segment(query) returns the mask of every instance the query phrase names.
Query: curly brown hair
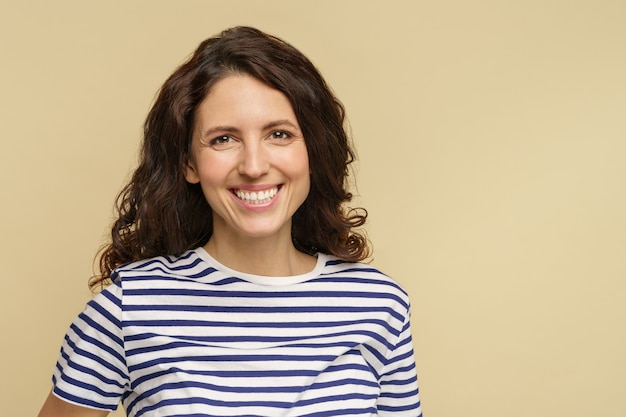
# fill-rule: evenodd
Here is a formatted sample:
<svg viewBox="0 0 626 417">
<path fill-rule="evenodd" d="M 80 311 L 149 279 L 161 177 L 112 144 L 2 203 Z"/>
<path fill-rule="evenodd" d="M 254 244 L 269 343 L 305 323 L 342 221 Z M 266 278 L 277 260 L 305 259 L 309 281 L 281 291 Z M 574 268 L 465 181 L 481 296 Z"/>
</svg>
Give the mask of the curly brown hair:
<svg viewBox="0 0 626 417">
<path fill-rule="evenodd" d="M 250 27 L 234 27 L 202 42 L 191 57 L 168 78 L 160 90 L 144 124 L 143 140 L 138 167 L 116 199 L 117 219 L 112 226 L 110 243 L 101 249 L 99 263 L 100 273 L 90 279 L 90 288 L 95 289 L 109 283 L 112 271 L 122 264 L 162 255 L 177 255 L 206 243 L 212 234 L 212 212 L 198 184 L 189 184 L 184 176 L 190 153 L 190 146 L 196 110 L 214 84 L 228 75 L 247 74 L 282 92 L 290 101 L 304 136 L 311 169 L 311 189 L 305 201 L 292 218 L 292 237 L 295 247 L 300 251 L 311 254 L 318 252 L 328 253 L 349 261 L 362 261 L 370 256 L 370 248 L 364 232 L 356 230 L 366 222 L 367 213 L 363 208 L 349 209 L 343 206 L 352 199 L 347 180 L 349 172 L 348 167 L 356 158 L 345 130 L 345 110 L 310 60 L 294 47 L 278 38 Z"/>
</svg>

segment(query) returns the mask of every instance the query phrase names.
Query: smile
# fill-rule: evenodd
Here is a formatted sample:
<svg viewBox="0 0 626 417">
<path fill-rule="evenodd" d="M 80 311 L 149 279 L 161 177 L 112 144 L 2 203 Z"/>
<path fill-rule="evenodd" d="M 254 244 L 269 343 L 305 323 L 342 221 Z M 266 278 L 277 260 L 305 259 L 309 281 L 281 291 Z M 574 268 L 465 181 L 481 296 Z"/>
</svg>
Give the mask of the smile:
<svg viewBox="0 0 626 417">
<path fill-rule="evenodd" d="M 278 191 L 278 187 L 274 187 L 266 190 L 255 191 L 251 191 L 238 189 L 233 190 L 233 193 L 241 200 L 247 203 L 252 204 L 256 204 L 260 205 L 269 203 L 276 195 Z"/>
</svg>

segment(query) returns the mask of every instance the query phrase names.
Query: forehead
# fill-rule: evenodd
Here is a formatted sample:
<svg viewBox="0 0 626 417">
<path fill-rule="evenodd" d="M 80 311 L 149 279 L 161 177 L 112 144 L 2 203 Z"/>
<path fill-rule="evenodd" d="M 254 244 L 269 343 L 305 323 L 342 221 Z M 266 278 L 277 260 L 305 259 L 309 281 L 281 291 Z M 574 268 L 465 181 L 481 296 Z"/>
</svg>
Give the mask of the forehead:
<svg viewBox="0 0 626 417">
<path fill-rule="evenodd" d="M 237 75 L 227 76 L 217 81 L 212 85 L 207 94 L 197 109 L 197 121 L 203 123 L 213 123 L 253 121 L 258 119 L 266 122 L 270 119 L 278 117 L 296 122 L 296 116 L 289 100 L 282 92 L 249 75 Z"/>
</svg>

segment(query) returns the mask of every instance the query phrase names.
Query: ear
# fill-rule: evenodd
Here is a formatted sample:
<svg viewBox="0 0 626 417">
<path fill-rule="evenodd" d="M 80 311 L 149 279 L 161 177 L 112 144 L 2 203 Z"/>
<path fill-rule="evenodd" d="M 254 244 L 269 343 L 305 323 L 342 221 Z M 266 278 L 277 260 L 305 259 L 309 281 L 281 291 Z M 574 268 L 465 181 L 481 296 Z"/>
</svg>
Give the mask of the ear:
<svg viewBox="0 0 626 417">
<path fill-rule="evenodd" d="M 189 159 L 188 158 L 185 168 L 185 173 L 184 175 L 187 182 L 191 184 L 196 184 L 200 182 L 200 180 L 198 172 L 194 162 Z"/>
</svg>

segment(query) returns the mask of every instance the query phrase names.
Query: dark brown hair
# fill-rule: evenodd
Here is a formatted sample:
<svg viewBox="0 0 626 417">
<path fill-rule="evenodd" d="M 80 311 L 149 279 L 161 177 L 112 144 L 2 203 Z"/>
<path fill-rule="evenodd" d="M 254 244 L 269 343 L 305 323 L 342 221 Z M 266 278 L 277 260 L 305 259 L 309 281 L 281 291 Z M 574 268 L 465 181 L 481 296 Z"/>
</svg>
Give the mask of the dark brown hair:
<svg viewBox="0 0 626 417">
<path fill-rule="evenodd" d="M 345 111 L 313 64 L 296 48 L 277 38 L 250 27 L 235 27 L 202 42 L 191 57 L 168 78 L 160 90 L 145 122 L 143 140 L 138 167 L 117 198 L 118 217 L 112 226 L 111 241 L 100 253 L 100 274 L 92 278 L 90 284 L 93 290 L 108 283 L 113 270 L 122 264 L 160 255 L 177 255 L 206 243 L 212 234 L 212 213 L 199 185 L 186 182 L 184 175 L 190 153 L 190 146 L 196 109 L 216 82 L 231 74 L 247 74 L 282 92 L 290 101 L 304 136 L 311 168 L 311 190 L 306 200 L 293 216 L 292 239 L 297 249 L 306 253 L 325 252 L 350 261 L 362 261 L 371 254 L 365 235 L 355 230 L 366 222 L 367 212 L 362 209 L 345 209 L 344 204 L 352 199 L 347 182 L 348 166 L 355 159 L 345 129 Z"/>
</svg>

